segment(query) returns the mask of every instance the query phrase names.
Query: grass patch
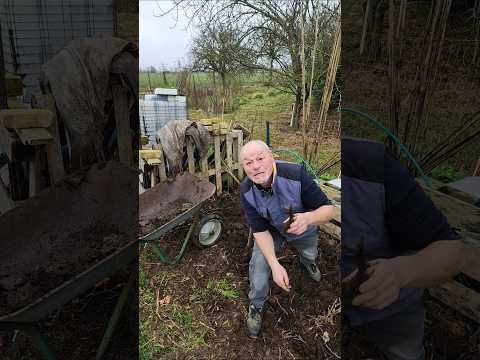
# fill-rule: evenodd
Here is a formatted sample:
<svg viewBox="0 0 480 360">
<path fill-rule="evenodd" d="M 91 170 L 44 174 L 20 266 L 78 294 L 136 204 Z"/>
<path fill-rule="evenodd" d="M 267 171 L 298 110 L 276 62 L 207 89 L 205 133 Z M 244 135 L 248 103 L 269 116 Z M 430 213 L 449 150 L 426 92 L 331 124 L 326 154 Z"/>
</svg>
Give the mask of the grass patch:
<svg viewBox="0 0 480 360">
<path fill-rule="evenodd" d="M 436 168 L 432 171 L 431 175 L 433 179 L 446 183 L 456 181 L 461 179 L 466 176 L 463 172 L 454 167 L 450 165 L 444 165 Z"/>
<path fill-rule="evenodd" d="M 140 254 L 139 285 L 139 310 L 140 314 L 139 329 L 139 356 L 141 360 L 188 358 L 200 347 L 207 346 L 207 337 L 209 329 L 204 324 L 205 320 L 202 305 L 190 301 L 184 302 L 183 296 L 178 295 L 176 287 L 178 283 L 178 275 L 155 265 L 145 265 L 152 252 L 148 249 Z M 216 291 L 216 284 L 212 283 L 210 290 Z M 206 301 L 209 295 L 206 291 L 203 296 Z M 161 302 L 169 297 L 169 300 Z"/>
<path fill-rule="evenodd" d="M 239 292 L 231 281 L 231 275 L 226 274 L 228 275 L 218 281 L 210 279 L 205 287 L 194 287 L 192 294 L 190 297 L 190 301 L 194 303 L 206 303 L 210 301 L 216 301 L 224 299 L 237 299 L 239 296 Z"/>
</svg>

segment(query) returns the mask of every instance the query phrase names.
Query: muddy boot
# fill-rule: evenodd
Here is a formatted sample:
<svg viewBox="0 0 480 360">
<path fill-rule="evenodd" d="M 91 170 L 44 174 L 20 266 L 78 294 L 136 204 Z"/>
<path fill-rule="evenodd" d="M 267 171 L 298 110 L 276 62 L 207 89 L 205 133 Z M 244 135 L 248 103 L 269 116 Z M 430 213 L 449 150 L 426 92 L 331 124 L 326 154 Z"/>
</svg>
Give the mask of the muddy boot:
<svg viewBox="0 0 480 360">
<path fill-rule="evenodd" d="M 262 321 L 262 309 L 258 309 L 256 308 L 252 305 L 250 305 L 249 310 L 247 321 L 248 336 L 255 339 L 257 338 L 260 332 Z"/>
<path fill-rule="evenodd" d="M 318 266 L 314 263 L 306 265 L 307 264 L 303 264 L 305 268 L 311 279 L 317 282 L 319 282 L 321 279 L 321 274 Z"/>
</svg>

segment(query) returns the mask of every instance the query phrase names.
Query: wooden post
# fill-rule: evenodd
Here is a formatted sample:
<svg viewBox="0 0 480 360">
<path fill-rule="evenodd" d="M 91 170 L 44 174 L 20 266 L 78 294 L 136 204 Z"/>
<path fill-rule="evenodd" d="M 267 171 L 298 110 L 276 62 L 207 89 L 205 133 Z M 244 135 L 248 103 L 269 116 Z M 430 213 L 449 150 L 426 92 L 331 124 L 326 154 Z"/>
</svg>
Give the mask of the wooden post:
<svg viewBox="0 0 480 360">
<path fill-rule="evenodd" d="M 160 182 L 164 182 L 167 178 L 165 166 L 163 150 L 161 144 L 158 144 L 153 146 L 154 148 L 160 150 L 159 158 L 160 162 L 158 166 L 158 167 Z"/>
<path fill-rule="evenodd" d="M 40 182 L 41 160 L 41 156 L 43 152 L 43 146 L 34 146 L 34 153 L 33 158 L 29 162 L 29 197 L 35 196 L 40 190 Z"/>
<path fill-rule="evenodd" d="M 121 83 L 119 79 L 115 79 L 112 85 L 112 93 L 115 112 L 115 116 L 117 135 L 117 143 L 120 161 L 128 166 L 132 166 L 134 163 L 133 157 L 132 140 L 130 129 L 130 120 L 128 106 L 128 94 L 126 88 Z"/>
<path fill-rule="evenodd" d="M 4 56 L 3 51 L 2 32 L 1 23 L 0 25 L 0 109 L 7 109 L 8 107 L 8 97 L 5 78 Z"/>
<path fill-rule="evenodd" d="M 479 176 L 480 174 L 480 156 L 479 159 L 477 161 L 474 171 L 472 176 Z"/>
<path fill-rule="evenodd" d="M 233 138 L 232 151 L 233 167 L 234 173 L 237 177 L 238 179 L 238 170 L 240 165 L 239 162 L 239 158 L 238 139 L 238 131 L 234 130 L 233 131 Z"/>
<path fill-rule="evenodd" d="M 7 188 L 4 183 L 0 175 L 0 214 L 2 214 L 6 212 L 14 207 L 14 202 L 10 199 L 9 194 Z"/>
<path fill-rule="evenodd" d="M 243 167 L 240 158 L 240 153 L 241 149 L 243 146 L 243 132 L 240 130 L 238 133 L 238 148 L 237 146 L 238 152 L 238 179 L 241 181 L 243 177 Z"/>
<path fill-rule="evenodd" d="M 208 160 L 208 156 L 205 156 L 201 161 L 201 165 L 202 175 L 208 179 L 209 177 Z"/>
<path fill-rule="evenodd" d="M 232 173 L 233 175 L 233 168 L 232 153 L 232 149 L 233 141 L 232 134 L 230 131 L 226 136 L 226 163 L 228 167 Z M 233 180 L 231 176 L 228 176 L 228 186 L 230 190 L 233 186 Z"/>
<path fill-rule="evenodd" d="M 158 166 L 152 166 L 152 169 L 150 175 L 151 176 L 150 181 L 151 188 L 152 188 L 157 184 L 156 177 L 157 170 Z"/>
<path fill-rule="evenodd" d="M 52 125 L 48 129 L 50 133 L 53 137 L 53 141 L 48 142 L 45 147 L 46 149 L 47 159 L 51 183 L 54 184 L 63 178 L 65 174 L 64 164 L 61 147 L 60 138 L 58 127 L 58 122 L 55 101 L 52 95 L 48 94 L 49 95 L 32 95 L 32 107 L 35 108 L 45 109 L 51 111 L 54 116 Z"/>
<path fill-rule="evenodd" d="M 221 195 L 222 193 L 222 179 L 221 162 L 220 141 L 220 135 L 215 135 L 214 138 L 215 163 L 215 173 L 216 179 L 217 195 Z"/>
<path fill-rule="evenodd" d="M 195 165 L 194 150 L 194 146 L 191 140 L 187 138 L 186 137 L 187 149 L 187 156 L 189 172 L 192 174 L 195 174 Z"/>
</svg>

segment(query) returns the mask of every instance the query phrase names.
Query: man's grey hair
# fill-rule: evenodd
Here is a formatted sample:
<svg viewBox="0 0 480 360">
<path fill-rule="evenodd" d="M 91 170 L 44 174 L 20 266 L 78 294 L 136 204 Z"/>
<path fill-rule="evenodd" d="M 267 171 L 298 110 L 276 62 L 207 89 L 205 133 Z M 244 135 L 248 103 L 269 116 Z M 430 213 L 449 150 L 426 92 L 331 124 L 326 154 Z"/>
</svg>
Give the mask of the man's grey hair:
<svg viewBox="0 0 480 360">
<path fill-rule="evenodd" d="M 271 151 L 268 145 L 264 142 L 260 140 L 252 140 L 243 145 L 240 151 L 239 158 L 240 158 L 240 162 L 242 162 L 244 158 L 246 150 L 252 146 L 257 146 L 270 153 L 271 153 Z"/>
</svg>

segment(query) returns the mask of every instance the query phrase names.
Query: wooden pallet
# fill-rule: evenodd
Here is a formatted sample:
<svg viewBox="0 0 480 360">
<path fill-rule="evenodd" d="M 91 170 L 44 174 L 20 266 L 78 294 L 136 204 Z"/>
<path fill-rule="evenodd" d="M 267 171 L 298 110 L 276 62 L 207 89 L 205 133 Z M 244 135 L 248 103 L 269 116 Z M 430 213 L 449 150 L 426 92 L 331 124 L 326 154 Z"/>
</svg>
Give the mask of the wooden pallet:
<svg viewBox="0 0 480 360">
<path fill-rule="evenodd" d="M 208 164 L 208 156 L 200 161 L 196 161 L 194 157 L 195 147 L 194 143 L 187 137 L 186 140 L 188 172 L 204 178 L 215 179 L 211 181 L 216 185 L 216 191 L 218 195 L 222 194 L 223 188 L 223 180 L 226 179 L 229 184 L 236 180 L 241 181 L 243 178 L 243 168 L 239 160 L 239 154 L 240 150 L 243 145 L 243 132 L 240 130 L 233 130 L 225 134 L 212 134 L 211 148 L 214 154 L 214 161 Z M 140 163 L 154 167 L 150 174 L 152 187 L 159 181 L 163 182 L 167 180 L 167 174 L 163 151 L 160 144 L 156 144 L 154 149 L 149 150 L 145 149 L 140 152 Z M 225 150 L 221 152 L 221 144 L 225 142 Z"/>
<path fill-rule="evenodd" d="M 434 182 L 431 190 L 427 188 L 421 183 L 420 183 L 425 192 L 430 198 L 435 205 L 446 217 L 450 225 L 455 228 L 462 237 L 466 244 L 468 249 L 468 264 L 462 273 L 475 281 L 480 282 L 480 208 L 458 198 L 437 190 L 442 188 L 442 184 L 438 182 Z M 464 285 L 457 281 L 453 280 L 449 282 L 437 287 L 429 289 L 431 295 L 464 315 L 480 324 L 480 293 Z"/>
<path fill-rule="evenodd" d="M 325 194 L 332 202 L 334 206 L 334 217 L 329 223 L 325 224 L 319 226 L 320 230 L 330 235 L 339 241 L 341 240 L 341 191 L 330 186 L 324 182 L 320 182 L 320 188 Z"/>
</svg>

